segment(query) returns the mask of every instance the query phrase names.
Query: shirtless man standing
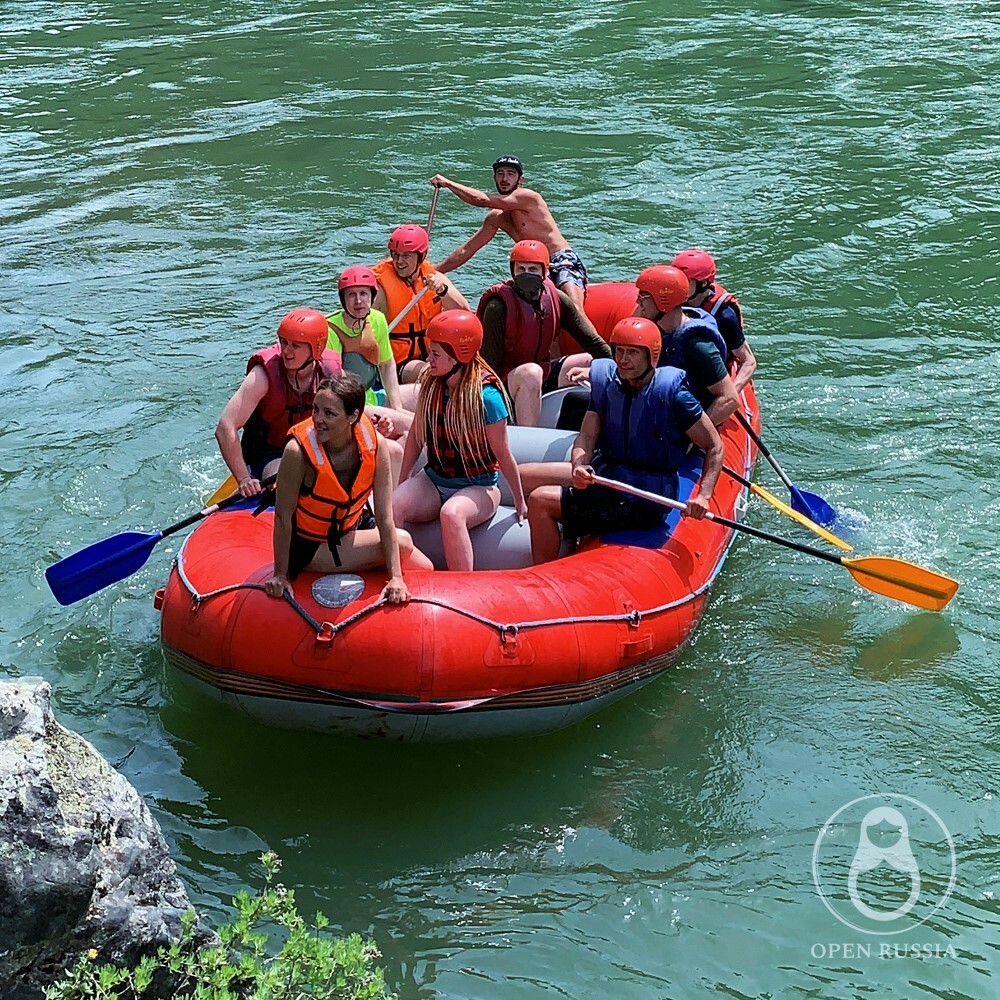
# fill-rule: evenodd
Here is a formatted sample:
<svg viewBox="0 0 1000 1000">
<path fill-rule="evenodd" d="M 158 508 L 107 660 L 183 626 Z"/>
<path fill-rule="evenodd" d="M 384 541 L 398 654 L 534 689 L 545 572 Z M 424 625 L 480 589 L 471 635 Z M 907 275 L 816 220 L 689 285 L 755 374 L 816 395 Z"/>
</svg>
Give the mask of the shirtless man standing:
<svg viewBox="0 0 1000 1000">
<path fill-rule="evenodd" d="M 544 199 L 535 191 L 522 187 L 523 169 L 519 158 L 504 154 L 493 163 L 494 180 L 498 194 L 494 195 L 463 185 L 438 174 L 430 180 L 434 187 L 446 187 L 467 204 L 489 209 L 482 226 L 472 237 L 441 261 L 436 270 L 443 273 L 457 269 L 493 239 L 500 229 L 516 242 L 531 239 L 544 243 L 550 254 L 549 275 L 554 284 L 569 296 L 582 311 L 587 283 L 587 269 L 561 233 Z"/>
</svg>

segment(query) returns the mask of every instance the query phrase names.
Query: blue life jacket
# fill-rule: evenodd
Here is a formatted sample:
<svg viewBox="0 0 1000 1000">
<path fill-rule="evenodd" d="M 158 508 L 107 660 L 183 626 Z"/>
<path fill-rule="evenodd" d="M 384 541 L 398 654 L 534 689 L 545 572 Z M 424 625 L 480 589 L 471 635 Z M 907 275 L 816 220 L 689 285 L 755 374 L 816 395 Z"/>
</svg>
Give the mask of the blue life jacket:
<svg viewBox="0 0 1000 1000">
<path fill-rule="evenodd" d="M 673 404 L 678 389 L 687 385 L 683 371 L 675 367 L 656 368 L 651 380 L 637 392 L 619 378 L 615 361 L 608 359 L 595 359 L 590 367 L 591 403 L 602 423 L 594 465 L 599 474 L 672 498 L 676 497 L 677 487 L 676 471 L 684 458 L 689 443 L 686 434 L 678 428 L 674 418 Z"/>
<path fill-rule="evenodd" d="M 679 368 L 686 372 L 685 358 L 688 341 L 695 336 L 710 340 L 719 352 L 723 365 L 726 365 L 729 349 L 713 316 L 701 309 L 689 307 L 683 307 L 684 322 L 671 334 L 661 333 L 662 346 L 658 366 L 671 366 Z M 697 384 L 689 378 L 690 387 L 699 401 L 704 407 L 710 405 L 714 398 L 707 390 L 707 386 Z"/>
</svg>

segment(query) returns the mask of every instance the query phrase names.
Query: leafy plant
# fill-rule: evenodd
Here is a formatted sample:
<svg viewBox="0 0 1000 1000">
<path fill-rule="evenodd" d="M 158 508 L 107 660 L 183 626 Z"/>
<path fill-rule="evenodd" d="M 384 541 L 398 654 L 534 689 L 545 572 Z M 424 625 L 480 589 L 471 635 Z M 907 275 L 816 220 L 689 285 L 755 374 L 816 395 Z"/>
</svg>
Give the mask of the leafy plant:
<svg viewBox="0 0 1000 1000">
<path fill-rule="evenodd" d="M 167 995 L 179 1000 L 394 1000 L 386 990 L 382 969 L 373 963 L 381 956 L 373 943 L 353 934 L 340 939 L 325 932 L 330 920 L 318 912 L 311 926 L 296 910 L 293 891 L 274 881 L 281 862 L 272 852 L 260 856 L 264 869 L 264 888 L 254 897 L 242 890 L 234 899 L 236 918 L 218 930 L 218 945 L 197 947 L 195 936 L 196 915 L 190 910 L 183 916 L 180 940 L 140 960 L 133 969 L 97 963 L 98 951 L 90 948 L 61 980 L 46 990 L 46 1000 L 121 1000 L 132 997 Z M 271 933 L 277 931 L 281 947 L 271 946 Z"/>
</svg>

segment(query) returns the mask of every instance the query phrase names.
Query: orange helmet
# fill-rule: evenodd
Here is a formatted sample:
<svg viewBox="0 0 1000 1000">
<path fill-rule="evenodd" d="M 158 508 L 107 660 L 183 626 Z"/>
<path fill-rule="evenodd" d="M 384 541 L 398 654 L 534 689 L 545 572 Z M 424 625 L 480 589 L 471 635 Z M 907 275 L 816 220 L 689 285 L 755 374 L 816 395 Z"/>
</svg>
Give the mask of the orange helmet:
<svg viewBox="0 0 1000 1000">
<path fill-rule="evenodd" d="M 688 276 L 678 268 L 670 265 L 653 265 L 642 270 L 635 281 L 638 291 L 649 293 L 660 312 L 666 313 L 682 305 L 688 300 L 690 292 L 690 282 Z"/>
<path fill-rule="evenodd" d="M 649 354 L 649 364 L 652 369 L 656 367 L 661 351 L 662 341 L 661 332 L 658 326 L 651 320 L 639 317 L 627 317 L 618 321 L 612 329 L 607 342 L 613 347 L 617 345 L 641 347 L 646 348 Z"/>
<path fill-rule="evenodd" d="M 327 345 L 329 329 L 326 317 L 322 312 L 309 308 L 297 308 L 288 313 L 278 325 L 277 337 L 293 343 L 306 343 L 312 348 L 312 359 L 319 360 Z"/>
<path fill-rule="evenodd" d="M 482 345 L 483 339 L 483 327 L 477 315 L 469 310 L 454 309 L 444 311 L 433 317 L 428 324 L 424 338 L 429 342 L 438 342 L 449 346 L 459 364 L 468 364 L 473 360 Z"/>
<path fill-rule="evenodd" d="M 426 255 L 429 249 L 429 237 L 427 231 L 421 226 L 413 224 L 405 224 L 397 227 L 389 237 L 388 250 L 399 253 L 414 252 L 419 254 Z"/>
<path fill-rule="evenodd" d="M 549 252 L 545 244 L 537 240 L 522 240 L 515 243 L 511 250 L 509 259 L 512 269 L 515 262 L 532 263 L 540 264 L 548 271 L 550 260 Z"/>
<path fill-rule="evenodd" d="M 689 278 L 698 282 L 713 282 L 716 276 L 716 263 L 712 255 L 699 248 L 689 248 L 677 254 L 671 262 L 672 266 L 684 272 Z"/>
</svg>

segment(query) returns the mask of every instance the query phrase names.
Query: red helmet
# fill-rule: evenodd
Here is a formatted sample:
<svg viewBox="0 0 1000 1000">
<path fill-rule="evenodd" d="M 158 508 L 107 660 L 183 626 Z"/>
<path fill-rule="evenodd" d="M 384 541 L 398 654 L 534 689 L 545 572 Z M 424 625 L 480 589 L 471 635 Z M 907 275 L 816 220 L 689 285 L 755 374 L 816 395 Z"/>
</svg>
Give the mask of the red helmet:
<svg viewBox="0 0 1000 1000">
<path fill-rule="evenodd" d="M 297 308 L 288 313 L 278 325 L 277 337 L 293 343 L 306 343 L 312 348 L 312 356 L 314 360 L 319 360 L 327 345 L 329 329 L 326 317 L 322 312 L 309 308 Z"/>
<path fill-rule="evenodd" d="M 429 235 L 423 227 L 413 224 L 405 224 L 397 227 L 389 237 L 388 250 L 400 253 L 413 252 L 426 255 L 429 249 Z"/>
<path fill-rule="evenodd" d="M 689 248 L 677 254 L 671 263 L 672 266 L 684 272 L 690 279 L 700 282 L 713 282 L 716 276 L 716 262 L 710 254 L 699 248 Z"/>
<path fill-rule="evenodd" d="M 649 294 L 660 311 L 666 313 L 682 305 L 688 300 L 690 293 L 690 282 L 688 276 L 682 271 L 672 265 L 653 265 L 640 272 L 635 283 L 640 292 L 645 292 Z"/>
<path fill-rule="evenodd" d="M 373 301 L 377 291 L 378 285 L 376 277 L 370 268 L 360 265 L 348 266 L 341 274 L 338 283 L 338 293 L 342 306 L 345 305 L 344 291 L 349 287 L 360 286 L 370 288 Z"/>
<path fill-rule="evenodd" d="M 617 345 L 643 347 L 648 350 L 650 367 L 656 367 L 661 351 L 662 341 L 661 332 L 658 326 L 651 320 L 639 317 L 627 317 L 618 321 L 612 329 L 608 339 L 609 345 L 613 346 Z"/>
<path fill-rule="evenodd" d="M 516 262 L 541 264 L 547 271 L 550 263 L 549 252 L 545 244 L 537 240 L 529 240 L 518 241 L 512 247 L 509 258 L 511 265 Z"/>
<path fill-rule="evenodd" d="M 469 310 L 454 309 L 444 311 L 433 317 L 428 324 L 424 338 L 430 342 L 439 342 L 450 346 L 458 362 L 465 365 L 471 362 L 478 352 L 483 343 L 483 327 L 477 315 Z"/>
</svg>

